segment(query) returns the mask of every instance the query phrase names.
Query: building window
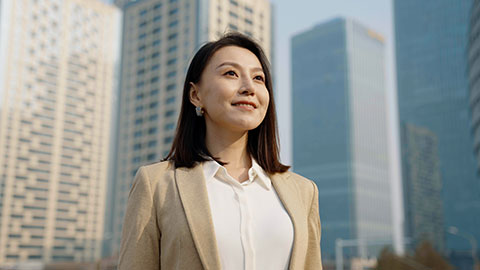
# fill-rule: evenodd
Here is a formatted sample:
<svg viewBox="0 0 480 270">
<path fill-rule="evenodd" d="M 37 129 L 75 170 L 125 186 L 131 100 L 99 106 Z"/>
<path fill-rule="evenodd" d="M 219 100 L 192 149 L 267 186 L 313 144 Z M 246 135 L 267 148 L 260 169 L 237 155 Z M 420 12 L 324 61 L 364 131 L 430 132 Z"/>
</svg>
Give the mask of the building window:
<svg viewBox="0 0 480 270">
<path fill-rule="evenodd" d="M 171 104 L 175 102 L 175 97 L 173 96 L 174 97 L 170 97 L 166 99 L 166 104 Z"/>
<path fill-rule="evenodd" d="M 135 131 L 134 136 L 136 138 L 138 138 L 142 136 L 142 131 Z"/>
<path fill-rule="evenodd" d="M 156 114 L 152 114 L 154 115 L 150 115 L 149 120 L 150 121 L 156 121 L 158 119 L 158 115 Z"/>
<path fill-rule="evenodd" d="M 170 22 L 169 25 L 170 29 L 172 27 L 174 27 L 178 25 L 178 20 L 177 20 Z"/>
<path fill-rule="evenodd" d="M 152 71 L 157 70 L 161 67 L 160 66 L 159 64 L 154 64 L 156 65 L 152 65 L 151 69 Z"/>
<path fill-rule="evenodd" d="M 173 9 L 169 11 L 169 15 L 173 15 L 178 13 L 178 8 L 174 8 L 176 9 Z"/>
<path fill-rule="evenodd" d="M 176 76 L 176 71 L 172 71 L 167 74 L 167 78 L 172 78 Z"/>
<path fill-rule="evenodd" d="M 175 90 L 176 86 L 175 84 L 169 84 L 167 87 L 167 91 L 170 91 Z"/>
<path fill-rule="evenodd" d="M 156 154 L 154 153 L 150 153 L 152 154 L 148 154 L 147 159 L 148 160 L 150 161 L 155 159 L 156 158 Z"/>
<path fill-rule="evenodd" d="M 235 13 L 231 11 L 230 10 L 229 15 L 234 18 L 238 18 L 238 15 Z"/>
<path fill-rule="evenodd" d="M 157 141 L 155 140 L 150 141 L 148 143 L 148 147 L 155 147 L 157 145 Z"/>
<path fill-rule="evenodd" d="M 159 81 L 159 77 L 155 76 L 157 77 L 153 77 L 151 80 L 151 82 L 152 84 L 158 82 Z"/>
<path fill-rule="evenodd" d="M 168 48 L 168 51 L 169 53 L 174 52 L 177 50 L 177 46 L 172 46 Z"/>
<path fill-rule="evenodd" d="M 168 60 L 167 65 L 172 65 L 176 63 L 177 61 L 177 59 L 175 58 Z"/>
<path fill-rule="evenodd" d="M 165 138 L 164 139 L 164 144 L 168 144 L 172 142 L 173 138 L 171 137 L 167 137 Z"/>
<path fill-rule="evenodd" d="M 136 143 L 135 145 L 134 143 L 133 150 L 140 150 L 142 148 L 141 143 Z"/>
<path fill-rule="evenodd" d="M 166 117 L 170 117 L 170 116 L 174 115 L 175 111 L 174 110 L 170 110 L 166 112 L 165 115 Z"/>
<path fill-rule="evenodd" d="M 161 15 L 158 15 L 154 17 L 153 21 L 156 22 L 161 21 L 162 17 Z"/>
<path fill-rule="evenodd" d="M 152 127 L 148 129 L 148 134 L 156 134 L 157 132 L 157 128 L 156 127 Z"/>
<path fill-rule="evenodd" d="M 155 89 L 151 91 L 150 94 L 152 96 L 156 95 L 160 92 L 159 91 L 158 89 Z"/>
<path fill-rule="evenodd" d="M 155 101 L 155 102 L 150 103 L 149 107 L 152 109 L 153 108 L 159 107 L 158 106 L 158 102 Z"/>
<path fill-rule="evenodd" d="M 161 44 L 161 41 L 158 39 L 156 40 L 154 40 L 152 44 L 152 46 L 155 46 L 153 47 L 158 46 Z"/>
<path fill-rule="evenodd" d="M 169 130 L 173 130 L 174 128 L 174 123 L 169 123 L 164 126 L 164 130 L 169 131 Z"/>
<path fill-rule="evenodd" d="M 139 12 L 139 16 L 145 16 L 147 14 L 148 10 L 146 9 L 144 9 Z"/>
</svg>

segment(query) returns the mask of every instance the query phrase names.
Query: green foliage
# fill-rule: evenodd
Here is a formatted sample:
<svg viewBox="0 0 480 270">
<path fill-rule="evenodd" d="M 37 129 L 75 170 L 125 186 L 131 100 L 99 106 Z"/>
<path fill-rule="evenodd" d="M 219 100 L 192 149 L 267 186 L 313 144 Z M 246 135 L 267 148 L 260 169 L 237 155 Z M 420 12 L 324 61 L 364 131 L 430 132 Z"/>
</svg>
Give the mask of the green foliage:
<svg viewBox="0 0 480 270">
<path fill-rule="evenodd" d="M 410 270 L 414 269 L 425 270 L 452 270 L 453 268 L 442 256 L 440 253 L 438 253 L 428 241 L 425 241 L 420 243 L 417 247 L 413 256 L 405 255 L 407 256 L 398 256 L 393 253 L 390 249 L 384 248 L 381 252 L 378 258 L 377 265 L 375 270 Z"/>
</svg>

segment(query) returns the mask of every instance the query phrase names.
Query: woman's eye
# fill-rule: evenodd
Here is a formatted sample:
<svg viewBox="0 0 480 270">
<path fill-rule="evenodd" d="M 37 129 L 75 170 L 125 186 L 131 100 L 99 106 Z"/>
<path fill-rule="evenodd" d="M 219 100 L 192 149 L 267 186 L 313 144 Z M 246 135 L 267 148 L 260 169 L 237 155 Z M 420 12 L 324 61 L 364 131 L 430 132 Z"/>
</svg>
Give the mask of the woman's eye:
<svg viewBox="0 0 480 270">
<path fill-rule="evenodd" d="M 259 80 L 263 82 L 265 81 L 263 76 L 257 75 L 259 76 L 255 76 L 254 78 L 255 80 Z"/>
<path fill-rule="evenodd" d="M 228 71 L 223 75 L 227 75 L 234 76 L 237 74 L 233 71 Z"/>
</svg>

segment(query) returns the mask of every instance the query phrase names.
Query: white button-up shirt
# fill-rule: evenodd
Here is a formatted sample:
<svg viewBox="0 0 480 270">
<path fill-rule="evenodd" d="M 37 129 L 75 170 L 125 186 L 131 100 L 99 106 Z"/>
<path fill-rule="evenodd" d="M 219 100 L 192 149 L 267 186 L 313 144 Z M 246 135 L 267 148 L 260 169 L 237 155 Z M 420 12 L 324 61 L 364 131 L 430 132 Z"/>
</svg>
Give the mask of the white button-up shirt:
<svg viewBox="0 0 480 270">
<path fill-rule="evenodd" d="M 258 164 L 252 158 L 252 166 L 248 172 L 249 179 L 241 183 L 229 175 L 226 169 L 215 161 L 208 161 L 203 163 L 203 170 L 206 181 L 207 190 L 222 269 L 227 270 L 265 270 L 270 269 L 275 270 L 288 269 L 294 235 L 292 222 L 273 187 L 270 178 Z"/>
</svg>

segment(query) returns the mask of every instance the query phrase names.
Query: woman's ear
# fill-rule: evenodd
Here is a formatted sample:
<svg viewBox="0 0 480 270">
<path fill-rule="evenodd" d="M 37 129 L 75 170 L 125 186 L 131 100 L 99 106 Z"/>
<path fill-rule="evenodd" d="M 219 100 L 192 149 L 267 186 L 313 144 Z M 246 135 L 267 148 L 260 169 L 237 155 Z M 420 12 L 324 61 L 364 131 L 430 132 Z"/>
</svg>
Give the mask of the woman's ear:
<svg viewBox="0 0 480 270">
<path fill-rule="evenodd" d="M 194 83 L 190 82 L 189 85 L 190 83 L 189 97 L 190 101 L 194 106 L 198 107 L 202 107 L 202 104 L 199 95 L 198 88 Z"/>
</svg>

